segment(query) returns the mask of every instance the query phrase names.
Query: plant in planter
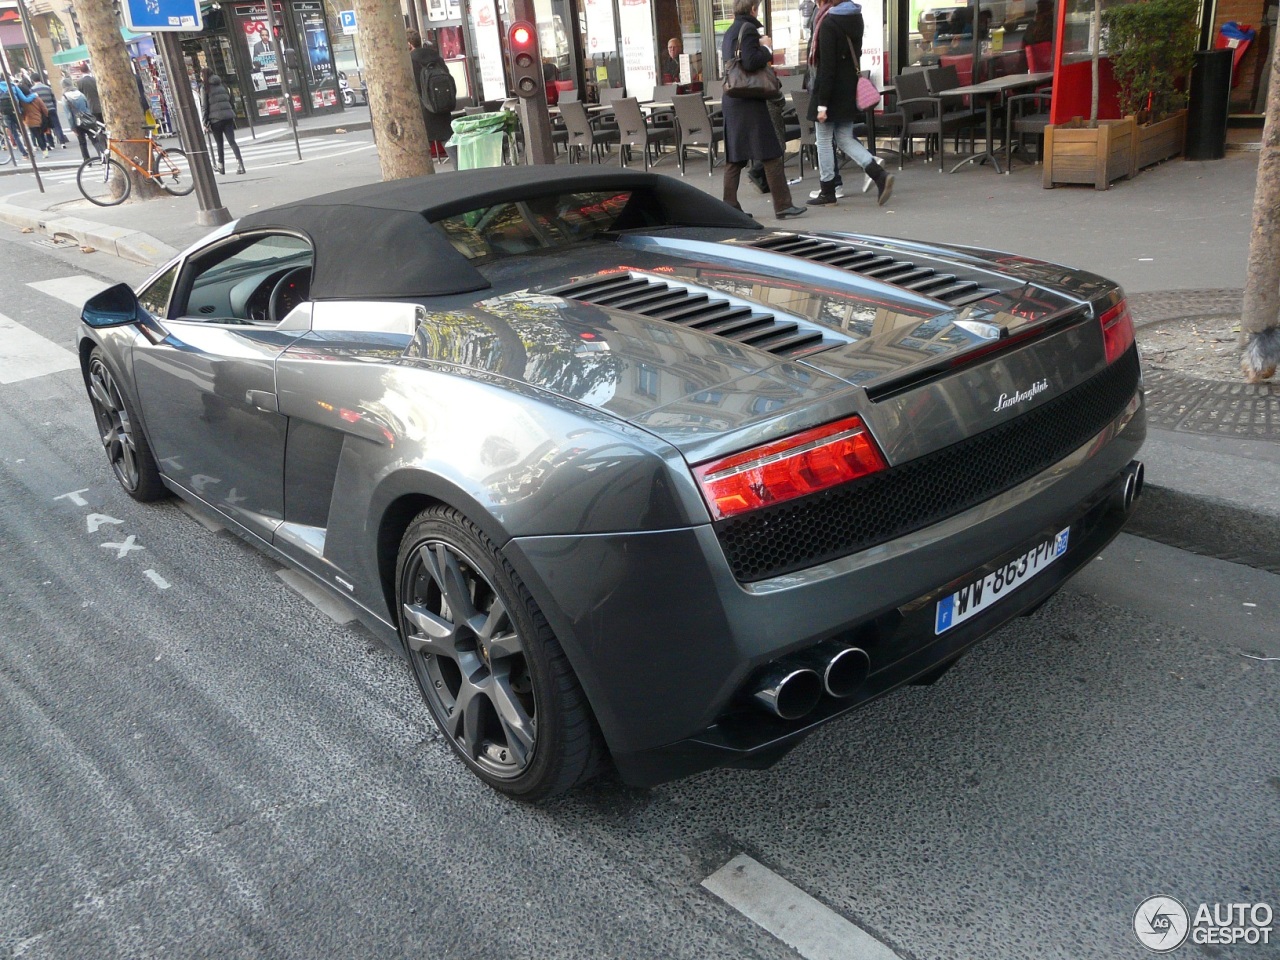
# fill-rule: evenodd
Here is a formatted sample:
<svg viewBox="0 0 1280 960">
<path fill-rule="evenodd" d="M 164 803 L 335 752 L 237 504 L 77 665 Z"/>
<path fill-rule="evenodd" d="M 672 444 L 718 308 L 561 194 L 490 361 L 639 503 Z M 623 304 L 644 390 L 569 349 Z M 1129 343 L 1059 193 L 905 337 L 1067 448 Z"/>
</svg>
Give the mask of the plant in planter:
<svg viewBox="0 0 1280 960">
<path fill-rule="evenodd" d="M 1181 153 L 1185 136 L 1187 95 L 1185 82 L 1193 65 L 1198 36 L 1199 0 L 1140 0 L 1108 8 L 1102 15 L 1107 34 L 1106 42 L 1119 92 L 1118 97 L 1123 112 L 1134 117 L 1139 125 L 1135 146 L 1135 166 L 1139 168 Z"/>
</svg>

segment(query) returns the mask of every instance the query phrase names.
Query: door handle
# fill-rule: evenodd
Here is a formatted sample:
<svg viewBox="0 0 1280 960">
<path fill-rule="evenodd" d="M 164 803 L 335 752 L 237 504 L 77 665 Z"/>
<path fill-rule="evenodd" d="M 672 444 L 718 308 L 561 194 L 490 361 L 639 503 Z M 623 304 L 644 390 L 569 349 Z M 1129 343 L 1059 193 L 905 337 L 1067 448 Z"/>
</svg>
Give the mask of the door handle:
<svg viewBox="0 0 1280 960">
<path fill-rule="evenodd" d="M 247 390 L 246 395 L 246 402 L 261 411 L 271 413 L 279 413 L 277 395 L 272 392 L 260 390 Z"/>
</svg>

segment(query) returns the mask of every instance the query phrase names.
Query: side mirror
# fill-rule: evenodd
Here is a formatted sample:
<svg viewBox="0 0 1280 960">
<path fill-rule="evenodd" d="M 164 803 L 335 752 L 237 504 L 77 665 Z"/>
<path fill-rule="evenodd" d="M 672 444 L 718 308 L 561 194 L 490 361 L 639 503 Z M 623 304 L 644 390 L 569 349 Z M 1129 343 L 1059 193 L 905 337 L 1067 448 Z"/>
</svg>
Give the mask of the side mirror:
<svg viewBox="0 0 1280 960">
<path fill-rule="evenodd" d="M 139 322 L 143 319 L 144 314 L 135 293 L 129 285 L 120 283 L 97 294 L 86 302 L 82 311 L 82 319 L 89 327 L 102 328 L 118 326 Z"/>
</svg>

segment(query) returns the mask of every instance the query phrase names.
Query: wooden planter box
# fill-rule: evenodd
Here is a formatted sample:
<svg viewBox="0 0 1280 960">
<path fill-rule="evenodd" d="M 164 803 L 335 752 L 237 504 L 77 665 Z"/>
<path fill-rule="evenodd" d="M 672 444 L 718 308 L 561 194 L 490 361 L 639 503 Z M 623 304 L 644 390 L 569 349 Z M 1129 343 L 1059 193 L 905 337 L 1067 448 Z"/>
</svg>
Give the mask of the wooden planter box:
<svg viewBox="0 0 1280 960">
<path fill-rule="evenodd" d="M 1135 162 L 1136 156 L 1135 144 L 1137 127 L 1133 117 L 1116 120 L 1100 120 L 1097 127 L 1091 128 L 1079 117 L 1064 124 L 1046 126 L 1045 134 L 1044 188 L 1050 188 L 1060 183 L 1080 183 L 1093 184 L 1097 190 L 1106 190 L 1113 179 L 1132 177 L 1136 172 Z"/>
<path fill-rule="evenodd" d="M 1185 109 L 1157 123 L 1136 126 L 1134 168 L 1140 169 L 1181 154 L 1184 149 L 1187 119 L 1187 113 Z"/>
</svg>

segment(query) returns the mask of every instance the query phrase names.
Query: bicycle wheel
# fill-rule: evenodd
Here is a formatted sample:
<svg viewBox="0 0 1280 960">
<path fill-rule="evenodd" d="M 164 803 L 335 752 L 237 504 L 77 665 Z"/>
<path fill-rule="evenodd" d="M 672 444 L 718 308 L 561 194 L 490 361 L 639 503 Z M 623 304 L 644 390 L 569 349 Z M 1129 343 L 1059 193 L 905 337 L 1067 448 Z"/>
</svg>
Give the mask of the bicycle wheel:
<svg viewBox="0 0 1280 960">
<path fill-rule="evenodd" d="M 113 158 L 94 158 L 83 162 L 77 174 L 77 183 L 81 192 L 90 202 L 100 206 L 111 206 L 121 204 L 130 195 L 131 185 L 125 166 Z"/>
<path fill-rule="evenodd" d="M 195 185 L 190 163 L 185 153 L 181 149 L 155 147 L 155 179 L 162 189 L 174 196 L 185 196 L 192 192 Z"/>
</svg>

